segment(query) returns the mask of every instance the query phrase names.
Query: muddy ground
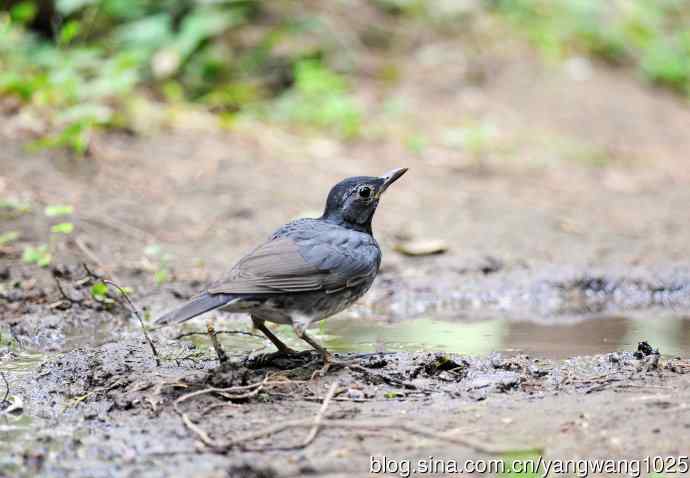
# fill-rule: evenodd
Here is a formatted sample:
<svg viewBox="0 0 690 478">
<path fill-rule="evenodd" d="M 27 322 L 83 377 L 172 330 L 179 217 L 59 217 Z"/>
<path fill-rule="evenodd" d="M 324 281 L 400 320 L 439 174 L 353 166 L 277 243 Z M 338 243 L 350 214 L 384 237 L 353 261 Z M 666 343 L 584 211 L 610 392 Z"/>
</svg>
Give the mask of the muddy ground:
<svg viewBox="0 0 690 478">
<path fill-rule="evenodd" d="M 0 476 L 299 476 L 309 474 L 356 476 L 368 473 L 370 456 L 472 458 L 544 455 L 549 458 L 679 456 L 690 450 L 690 349 L 685 347 L 669 355 L 644 348 L 635 356 L 642 333 L 602 354 L 589 355 L 585 345 L 623 333 L 619 328 L 586 327 L 594 316 L 605 325 L 630 314 L 656 325 L 670 315 L 682 325 L 672 333 L 688 338 L 690 326 L 690 166 L 690 109 L 676 98 L 642 84 L 628 73 L 589 63 L 587 79 L 571 75 L 567 67 L 542 64 L 526 46 L 491 44 L 468 64 L 459 46 L 446 39 L 421 45 L 401 58 L 401 83 L 386 88 L 364 79 L 357 93 L 370 108 L 371 135 L 352 143 L 248 121 L 229 131 L 217 128 L 200 112 L 170 129 L 143 138 L 112 134 L 94 139 L 92 157 L 73 161 L 58 153 L 29 153 L 23 146 L 25 125 L 12 116 L 3 117 L 0 156 L 0 197 L 32 205 L 30 209 L 2 207 L 2 231 L 19 230 L 21 238 L 0 248 L 0 364 L 10 388 L 0 408 Z M 578 346 L 562 354 L 546 355 L 546 345 L 500 354 L 467 355 L 459 346 L 442 354 L 421 344 L 416 352 L 400 352 L 384 340 L 367 353 L 338 353 L 338 358 L 352 365 L 335 367 L 325 377 L 311 376 L 321 367 L 311 356 L 265 366 L 254 359 L 271 348 L 260 338 L 240 335 L 225 343 L 232 362 L 221 367 L 203 335 L 179 341 L 180 329 L 152 332 L 162 362 L 158 367 L 128 307 L 94 301 L 88 289 L 103 276 L 131 289 L 135 304 L 155 315 L 189 297 L 287 219 L 318 211 L 331 184 L 348 175 L 377 174 L 402 165 L 411 170 L 387 195 L 376 216 L 375 231 L 384 251 L 384 266 L 375 287 L 356 309 L 331 320 L 367 319 L 383 328 L 416 317 L 439 317 L 452 323 L 498 317 L 507 323 L 574 324 L 567 333 Z M 493 126 L 486 145 L 468 152 L 443 139 L 469 119 Z M 73 204 L 75 231 L 66 237 L 50 235 L 45 205 Z M 406 240 L 444 239 L 449 251 L 435 256 L 407 257 L 394 250 Z M 50 242 L 53 264 L 43 268 L 21 262 L 22 247 Z M 253 332 L 241 317 L 212 316 L 216 329 Z M 406 148 L 405 134 L 423 133 L 425 148 Z M 402 101 L 402 111 L 391 121 L 384 105 L 390 98 Z M 322 420 L 318 435 L 305 445 L 317 417 Z M 170 279 L 160 286 L 154 279 L 163 272 Z M 204 330 L 203 319 L 184 331 Z M 565 329 L 549 329 L 555 342 Z M 186 393 L 208 390 L 177 403 Z"/>
</svg>

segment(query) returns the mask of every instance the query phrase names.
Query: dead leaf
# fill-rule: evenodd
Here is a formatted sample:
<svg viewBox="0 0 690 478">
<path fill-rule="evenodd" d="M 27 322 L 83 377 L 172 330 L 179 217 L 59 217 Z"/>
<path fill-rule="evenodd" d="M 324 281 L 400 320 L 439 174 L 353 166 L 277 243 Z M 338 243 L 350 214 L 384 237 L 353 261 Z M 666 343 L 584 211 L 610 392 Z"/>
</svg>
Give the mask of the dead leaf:
<svg viewBox="0 0 690 478">
<path fill-rule="evenodd" d="M 394 250 L 408 256 L 420 256 L 438 254 L 446 252 L 448 250 L 448 246 L 445 241 L 438 239 L 419 239 L 397 244 L 394 246 Z"/>
</svg>

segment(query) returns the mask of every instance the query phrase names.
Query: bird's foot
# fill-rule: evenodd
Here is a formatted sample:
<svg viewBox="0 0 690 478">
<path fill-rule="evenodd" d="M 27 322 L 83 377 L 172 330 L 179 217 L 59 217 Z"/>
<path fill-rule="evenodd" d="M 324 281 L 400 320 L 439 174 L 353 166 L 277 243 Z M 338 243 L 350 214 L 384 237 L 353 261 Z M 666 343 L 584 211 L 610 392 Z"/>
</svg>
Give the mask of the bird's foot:
<svg viewBox="0 0 690 478">
<path fill-rule="evenodd" d="M 312 375 L 312 380 L 318 377 L 320 378 L 325 376 L 331 368 L 344 368 L 348 367 L 349 363 L 348 362 L 339 360 L 334 358 L 333 354 L 332 354 L 324 349 L 321 354 L 321 358 L 323 362 L 323 365 L 321 369 L 315 371 Z"/>
</svg>

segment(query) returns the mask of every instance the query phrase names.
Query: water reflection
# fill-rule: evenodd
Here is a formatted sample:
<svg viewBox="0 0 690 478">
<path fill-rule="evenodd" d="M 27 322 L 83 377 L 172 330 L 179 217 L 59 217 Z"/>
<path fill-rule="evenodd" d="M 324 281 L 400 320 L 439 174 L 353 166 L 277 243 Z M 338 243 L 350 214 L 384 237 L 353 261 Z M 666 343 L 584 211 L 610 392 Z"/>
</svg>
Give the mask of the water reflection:
<svg viewBox="0 0 690 478">
<path fill-rule="evenodd" d="M 687 355 L 690 351 L 690 317 L 678 316 L 635 318 L 615 316 L 585 318 L 556 320 L 549 323 L 540 323 L 496 318 L 476 321 L 453 321 L 424 318 L 399 321 L 391 323 L 375 320 L 338 318 L 325 322 L 320 335 L 327 347 L 334 351 L 435 351 L 482 355 L 495 351 L 507 353 L 525 353 L 532 356 L 555 359 L 623 350 L 634 350 L 639 341 L 646 340 L 667 355 Z"/>
</svg>

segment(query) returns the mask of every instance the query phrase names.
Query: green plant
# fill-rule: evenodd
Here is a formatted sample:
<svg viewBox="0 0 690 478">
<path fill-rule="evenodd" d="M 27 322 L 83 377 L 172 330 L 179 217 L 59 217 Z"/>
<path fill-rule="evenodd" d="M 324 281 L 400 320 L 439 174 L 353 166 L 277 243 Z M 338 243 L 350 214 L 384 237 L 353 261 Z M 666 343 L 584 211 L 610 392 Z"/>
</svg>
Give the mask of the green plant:
<svg viewBox="0 0 690 478">
<path fill-rule="evenodd" d="M 0 11 L 0 96 L 13 96 L 20 100 L 23 113 L 34 120 L 40 133 L 30 145 L 35 148 L 57 148 L 71 151 L 78 155 L 88 154 L 97 131 L 115 128 L 135 129 L 141 125 L 165 121 L 166 114 L 152 114 L 152 122 L 141 122 L 141 104 L 146 103 L 165 110 L 154 98 L 182 108 L 190 101 L 199 103 L 219 114 L 223 124 L 232 125 L 237 113 L 259 113 L 263 116 L 328 130 L 347 138 L 356 137 L 361 129 L 361 112 L 343 76 L 327 67 L 327 57 L 338 46 L 329 33 L 329 26 L 318 12 L 309 11 L 298 14 L 287 4 L 249 0 L 139 0 L 55 0 L 51 31 L 34 34 L 32 20 L 41 13 L 39 0 L 25 0 L 8 11 Z M 424 2 L 395 0 L 381 3 L 383 9 L 392 13 L 414 13 Z"/>
<path fill-rule="evenodd" d="M 45 215 L 49 217 L 53 217 L 73 214 L 73 207 L 69 205 L 56 204 L 47 206 L 44 210 Z"/>
<path fill-rule="evenodd" d="M 15 241 L 20 238 L 20 233 L 17 231 L 9 231 L 4 233 L 0 234 L 0 246 L 3 246 L 11 243 Z"/>
<path fill-rule="evenodd" d="M 68 222 L 64 222 L 62 223 L 56 224 L 51 227 L 51 232 L 56 233 L 66 234 L 70 234 L 72 233 L 74 229 L 74 225 L 72 223 Z"/>
<path fill-rule="evenodd" d="M 148 246 L 144 250 L 145 255 L 155 260 L 154 279 L 157 285 L 161 285 L 171 280 L 171 270 L 169 264 L 171 257 L 169 254 L 163 252 L 162 248 L 157 244 L 152 244 Z"/>
<path fill-rule="evenodd" d="M 346 138 L 353 138 L 360 134 L 362 119 L 360 110 L 353 97 L 349 94 L 346 82 L 343 77 L 332 71 L 317 60 L 304 60 L 297 63 L 294 70 L 295 82 L 294 86 L 278 99 L 275 105 L 271 107 L 273 117 L 283 121 L 291 121 L 332 130 Z"/>
<path fill-rule="evenodd" d="M 588 53 L 615 64 L 628 64 L 636 66 L 647 79 L 690 96 L 690 0 L 670 0 L 655 2 L 644 0 L 632 0 L 625 2 L 602 2 L 594 0 L 494 0 L 492 3 L 500 14 L 509 20 L 526 34 L 528 38 L 550 57 L 560 58 L 576 52 Z"/>
<path fill-rule="evenodd" d="M 35 264 L 41 267 L 47 267 L 51 263 L 52 259 L 52 255 L 49 251 L 48 246 L 44 244 L 34 247 L 29 245 L 24 249 L 22 257 L 22 261 L 28 264 Z"/>
<path fill-rule="evenodd" d="M 114 301 L 109 295 L 109 288 L 104 282 L 98 281 L 93 284 L 90 288 L 90 293 L 92 298 L 98 302 L 109 305 L 114 303 Z"/>
<path fill-rule="evenodd" d="M 31 210 L 31 204 L 27 202 L 14 199 L 0 199 L 0 213 L 4 212 L 11 216 L 14 216 L 30 212 Z"/>
<path fill-rule="evenodd" d="M 132 2 L 121 0 L 62 0 L 56 2 L 55 24 L 59 25 L 52 42 L 32 34 L 27 26 L 37 12 L 36 1 L 26 1 L 16 5 L 8 12 L 0 12 L 0 95 L 14 95 L 24 103 L 23 107 L 41 119 L 46 133 L 31 145 L 38 148 L 65 148 L 80 154 L 87 153 L 93 134 L 96 129 L 122 126 L 128 123 L 126 103 L 138 87 L 171 77 L 187 78 L 192 58 L 207 58 L 206 50 L 227 31 L 241 25 L 255 7 L 255 2 L 243 1 L 195 2 L 151 1 Z M 207 63 L 194 63 L 193 68 L 207 68 Z"/>
</svg>

